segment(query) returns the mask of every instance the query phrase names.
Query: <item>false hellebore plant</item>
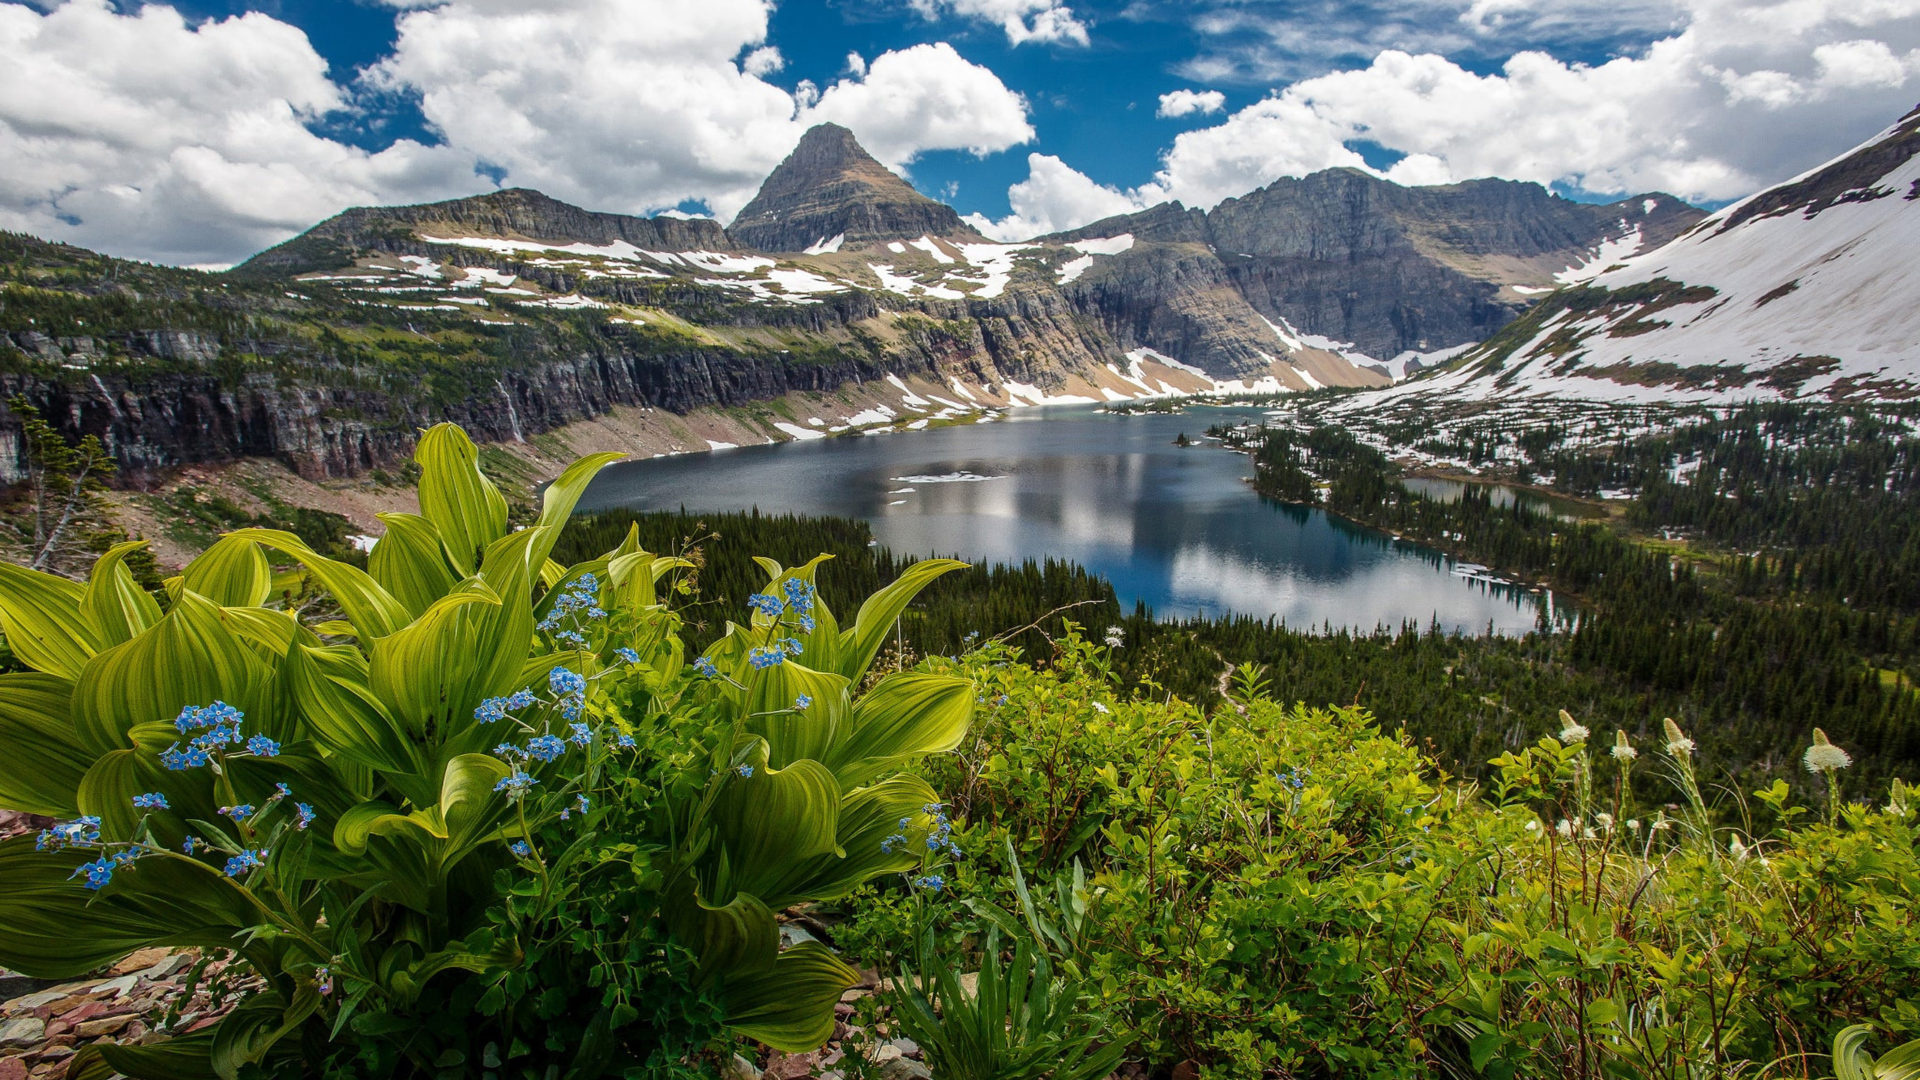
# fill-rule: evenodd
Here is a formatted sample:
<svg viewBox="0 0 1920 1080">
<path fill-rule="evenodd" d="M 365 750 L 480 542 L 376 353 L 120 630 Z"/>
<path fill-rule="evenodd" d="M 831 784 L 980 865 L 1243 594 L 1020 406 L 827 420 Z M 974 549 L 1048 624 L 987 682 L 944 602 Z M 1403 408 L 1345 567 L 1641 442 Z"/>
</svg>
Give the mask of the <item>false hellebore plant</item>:
<svg viewBox="0 0 1920 1080">
<path fill-rule="evenodd" d="M 477 468 L 477 449 L 456 426 L 438 425 L 418 445 L 420 515 L 389 514 L 366 571 L 319 555 L 289 533 L 254 528 L 226 535 L 170 582 L 165 612 L 121 564 L 134 543 L 106 552 L 85 585 L 0 563 L 0 628 L 26 672 L 0 675 L 0 751 L 19 766 L 0 771 L 0 806 L 61 818 L 55 829 L 0 845 L 0 965 L 39 977 L 70 978 L 152 945 L 229 949 L 261 985 L 215 1026 L 144 1046 L 98 1047 L 80 1065 L 84 1075 L 233 1078 L 248 1064 L 291 1073 L 360 1035 L 391 1035 L 423 1000 L 477 1000 L 481 1015 L 512 1009 L 536 952 L 573 948 L 591 986 L 618 982 L 604 940 L 559 933 L 542 943 L 521 899 L 565 895 L 647 894 L 601 929 L 688 957 L 688 983 L 731 1030 L 788 1050 L 815 1047 L 831 1033 L 833 1004 L 858 975 L 816 942 L 782 949 L 775 913 L 794 903 L 842 896 L 881 874 L 913 871 L 920 859 L 895 842 L 901 819 L 930 832 L 934 791 L 898 770 L 914 757 L 956 747 L 971 719 L 975 692 L 964 678 L 895 672 L 854 696 L 898 615 L 930 580 L 963 563 L 923 561 L 869 599 L 844 630 L 814 590 L 815 562 L 790 570 L 762 560 L 771 580 L 746 625 L 735 625 L 691 666 L 655 582 L 686 561 L 642 552 L 634 534 L 607 555 L 569 569 L 548 556 L 586 483 L 617 454 L 583 458 L 547 488 L 537 522 L 509 532 L 507 503 Z M 641 1014 L 623 1002 L 589 1030 L 586 1048 L 545 1042 L 559 1077 L 608 1072 Z M 298 563 L 344 617 L 310 626 L 276 605 L 269 557 Z M 476 1058 L 402 1051 L 390 1071 L 425 1075 L 532 1053 L 512 1031 Z M 650 738 L 692 743 L 672 784 L 648 786 Z M 607 852 L 626 853 L 624 872 L 578 885 L 607 865 Z"/>
</svg>

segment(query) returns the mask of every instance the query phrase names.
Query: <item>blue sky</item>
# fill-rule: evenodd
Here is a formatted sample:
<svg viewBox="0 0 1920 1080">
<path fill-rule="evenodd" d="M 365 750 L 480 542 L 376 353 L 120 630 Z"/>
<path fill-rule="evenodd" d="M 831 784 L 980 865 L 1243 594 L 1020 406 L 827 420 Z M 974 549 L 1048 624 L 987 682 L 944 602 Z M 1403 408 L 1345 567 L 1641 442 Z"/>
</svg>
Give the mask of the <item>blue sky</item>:
<svg viewBox="0 0 1920 1080">
<path fill-rule="evenodd" d="M 647 214 L 671 207 L 729 218 L 808 123 L 845 122 L 880 158 L 1006 239 L 1061 228 L 1171 198 L 1203 207 L 1282 177 L 1340 164 L 1369 168 L 1402 183 L 1436 183 L 1487 175 L 1537 181 L 1580 199 L 1609 199 L 1659 189 L 1714 206 L 1814 165 L 1877 132 L 1920 99 L 1920 0 L 1880 0 L 1870 10 L 1849 0 L 1297 0 L 183 0 L 149 7 L 112 0 L 0 0 L 0 49 L 26 61 L 0 77 L 0 224 L 141 257 L 199 265 L 231 261 L 351 204 L 434 199 L 517 183 L 595 208 Z"/>
</svg>

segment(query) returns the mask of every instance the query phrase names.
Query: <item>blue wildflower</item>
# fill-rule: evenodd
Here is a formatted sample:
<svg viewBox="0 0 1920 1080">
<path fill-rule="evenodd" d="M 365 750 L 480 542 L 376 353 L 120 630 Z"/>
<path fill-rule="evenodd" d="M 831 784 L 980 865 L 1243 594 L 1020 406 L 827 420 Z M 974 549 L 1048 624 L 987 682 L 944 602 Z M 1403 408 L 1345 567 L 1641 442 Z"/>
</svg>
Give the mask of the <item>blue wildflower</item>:
<svg viewBox="0 0 1920 1080">
<path fill-rule="evenodd" d="M 84 886 L 90 890 L 99 890 L 111 881 L 116 864 L 105 856 L 91 862 L 85 863 L 76 868 L 70 878 L 85 874 Z"/>
<path fill-rule="evenodd" d="M 784 650 L 777 646 L 755 647 L 750 650 L 748 658 L 750 665 L 756 669 L 763 669 L 779 665 L 785 662 L 786 654 Z"/>
<path fill-rule="evenodd" d="M 526 749 L 528 754 L 543 762 L 551 762 L 565 753 L 566 745 L 561 739 L 552 735 L 539 735 L 529 740 Z"/>
<path fill-rule="evenodd" d="M 946 883 L 944 878 L 937 874 L 927 874 L 913 880 L 914 886 L 934 892 L 942 891 Z"/>
<path fill-rule="evenodd" d="M 590 805 L 590 800 L 588 796 L 584 794 L 576 794 L 575 808 L 582 814 L 588 812 Z"/>
<path fill-rule="evenodd" d="M 280 782 L 275 784 L 275 791 L 269 798 L 269 803 L 276 803 L 286 798 L 291 797 L 292 793 L 290 786 L 284 782 Z"/>
<path fill-rule="evenodd" d="M 584 649 L 587 645 L 587 639 L 585 635 L 575 630 L 563 630 L 555 634 L 555 640 L 565 646 L 575 649 Z"/>
<path fill-rule="evenodd" d="M 751 608 L 770 618 L 776 618 L 785 610 L 785 602 L 778 597 L 769 594 L 755 593 L 748 598 L 747 605 Z"/>
<path fill-rule="evenodd" d="M 313 807 L 309 804 L 302 802 L 295 805 L 296 817 L 294 823 L 295 828 L 304 831 L 312 824 L 316 817 Z"/>
<path fill-rule="evenodd" d="M 206 749 L 192 743 L 183 749 L 177 742 L 166 750 L 161 751 L 159 757 L 164 767 L 173 771 L 181 771 L 205 766 L 210 763 L 210 756 Z"/>
<path fill-rule="evenodd" d="M 783 638 L 772 643 L 777 647 L 784 647 L 788 653 L 797 655 L 804 650 L 803 644 L 796 639 L 791 637 Z"/>
<path fill-rule="evenodd" d="M 323 965 L 315 967 L 314 974 L 317 993 L 323 996 L 331 994 L 333 987 L 333 980 L 329 967 Z"/>
<path fill-rule="evenodd" d="M 282 745 L 264 734 L 257 734 L 247 739 L 246 746 L 248 752 L 257 757 L 269 758 L 278 756 Z"/>
<path fill-rule="evenodd" d="M 235 806 L 223 806 L 218 809 L 218 814 L 229 817 L 236 822 L 243 822 L 253 815 L 255 808 L 253 804 L 240 804 Z"/>
<path fill-rule="evenodd" d="M 228 859 L 224 867 L 224 873 L 230 877 L 237 878 L 254 869 L 264 866 L 267 853 L 263 850 L 243 850 L 238 854 Z"/>
<path fill-rule="evenodd" d="M 809 695 L 801 694 L 796 697 L 793 706 L 795 710 L 803 711 L 810 707 L 813 699 Z"/>
<path fill-rule="evenodd" d="M 719 674 L 718 669 L 709 657 L 702 656 L 695 660 L 693 665 L 697 673 L 708 678 L 716 678 Z"/>
<path fill-rule="evenodd" d="M 526 858 L 530 856 L 532 852 L 530 844 L 524 840 L 519 840 L 511 844 L 509 848 L 510 852 L 516 856 L 522 858 Z"/>
<path fill-rule="evenodd" d="M 182 851 L 189 856 L 195 854 L 197 850 L 202 850 L 210 848 L 209 844 L 196 836 L 189 834 L 185 839 L 182 845 Z"/>
<path fill-rule="evenodd" d="M 517 798 L 526 792 L 539 781 L 523 771 L 516 769 L 507 777 L 500 780 L 494 788 L 495 792 L 506 792 L 510 800 Z"/>
<path fill-rule="evenodd" d="M 753 776 L 755 771 L 753 766 L 748 764 L 743 764 L 736 767 L 736 772 L 743 778 L 749 778 Z"/>
<path fill-rule="evenodd" d="M 788 578 L 782 586 L 786 602 L 794 611 L 796 615 L 806 617 L 814 605 L 815 589 L 811 583 L 799 578 Z"/>
<path fill-rule="evenodd" d="M 630 665 L 637 664 L 641 661 L 639 655 L 633 648 L 623 647 L 615 650 L 616 657 L 623 662 Z"/>
<path fill-rule="evenodd" d="M 816 621 L 812 615 L 803 615 L 799 620 L 799 625 L 802 631 L 810 633 L 814 631 L 816 627 Z"/>
<path fill-rule="evenodd" d="M 587 746 L 591 741 L 591 732 L 588 724 L 575 722 L 571 724 L 569 741 L 578 746 Z"/>
<path fill-rule="evenodd" d="M 564 667 L 554 667 L 549 674 L 549 687 L 553 693 L 564 696 L 584 693 L 587 683 L 583 676 Z"/>
<path fill-rule="evenodd" d="M 131 802 L 135 808 L 151 810 L 163 810 L 170 809 L 170 804 L 167 798 L 163 793 L 151 792 L 133 796 Z"/>
<path fill-rule="evenodd" d="M 493 723 L 502 721 L 507 718 L 509 706 L 507 697 L 493 697 L 485 700 L 476 707 L 473 713 L 475 720 L 484 723 Z"/>
<path fill-rule="evenodd" d="M 622 749 L 633 749 L 636 745 L 636 741 L 632 735 L 621 731 L 616 737 L 615 742 L 616 747 Z"/>
<path fill-rule="evenodd" d="M 526 687 L 515 692 L 506 699 L 507 708 L 515 711 L 531 707 L 535 704 L 537 699 L 531 690 Z"/>
</svg>

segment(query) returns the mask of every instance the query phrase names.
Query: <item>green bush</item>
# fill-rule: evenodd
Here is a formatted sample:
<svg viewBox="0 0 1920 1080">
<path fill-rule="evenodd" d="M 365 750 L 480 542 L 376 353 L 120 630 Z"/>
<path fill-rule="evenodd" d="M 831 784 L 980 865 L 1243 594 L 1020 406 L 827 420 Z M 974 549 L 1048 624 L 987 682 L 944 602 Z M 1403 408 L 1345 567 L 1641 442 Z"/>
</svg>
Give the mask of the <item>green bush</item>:
<svg viewBox="0 0 1920 1080">
<path fill-rule="evenodd" d="M 1070 961 L 1137 1037 L 1136 1052 L 1160 1068 L 1191 1059 L 1209 1076 L 1822 1076 L 1832 1034 L 1863 1017 L 1894 1033 L 1920 1030 L 1920 863 L 1904 787 L 1884 809 L 1842 805 L 1832 826 L 1788 803 L 1784 782 L 1757 794 L 1786 824 L 1766 836 L 1697 826 L 1678 760 L 1692 753 L 1676 730 L 1673 750 L 1651 749 L 1639 766 L 1675 774 L 1675 808 L 1635 805 L 1627 788 L 1594 791 L 1584 732 L 1575 727 L 1502 761 L 1493 798 L 1436 773 L 1401 734 L 1382 733 L 1362 711 L 1280 706 L 1246 676 L 1227 705 L 1209 715 L 1164 694 L 1122 700 L 1113 690 L 1104 650 L 1068 637 L 1052 670 L 1038 671 L 995 649 L 962 659 L 952 669 L 979 682 L 986 707 L 960 755 L 927 760 L 921 769 L 952 805 L 958 843 L 978 856 L 957 866 L 947 910 L 930 920 L 957 935 L 980 932 L 979 903 L 1011 904 L 1012 868 L 995 853 L 1009 839 L 1020 863 L 1051 873 L 1083 861 L 1086 930 Z M 883 892 L 853 911 L 846 942 L 875 955 L 908 947 L 905 920 Z"/>
<path fill-rule="evenodd" d="M 420 440 L 420 515 L 392 514 L 365 570 L 322 556 L 293 534 L 255 528 L 228 534 L 168 583 L 167 610 L 135 585 L 123 562 L 137 543 L 110 549 L 85 585 L 0 563 L 0 629 L 25 671 L 0 676 L 0 749 L 33 767 L 0 774 L 0 805 L 65 819 L 41 836 L 0 843 L 0 964 L 38 977 L 69 978 L 153 944 L 229 949 L 263 985 L 216 1025 L 145 1046 L 95 1046 L 79 1058 L 78 1076 L 233 1077 L 250 1068 L 276 1074 L 584 1076 L 678 1070 L 714 1036 L 731 1031 L 786 1050 L 815 1047 L 831 1033 L 833 1005 L 858 974 L 815 942 L 782 949 L 774 913 L 794 903 L 835 898 L 919 860 L 891 837 L 931 830 L 933 791 L 900 767 L 958 744 L 972 717 L 975 689 L 965 676 L 894 672 L 855 693 L 899 613 L 953 561 L 921 562 L 869 599 L 844 629 L 814 590 L 814 563 L 791 570 L 765 563 L 771 581 L 748 622 L 732 626 L 691 667 L 657 583 L 685 563 L 643 552 L 631 535 L 603 556 L 566 568 L 548 557 L 579 493 L 613 454 L 581 460 L 548 487 L 537 523 L 510 533 L 505 501 L 477 469 L 474 444 L 445 424 Z M 268 553 L 297 562 L 345 617 L 313 626 L 267 603 L 274 590 Z"/>
</svg>

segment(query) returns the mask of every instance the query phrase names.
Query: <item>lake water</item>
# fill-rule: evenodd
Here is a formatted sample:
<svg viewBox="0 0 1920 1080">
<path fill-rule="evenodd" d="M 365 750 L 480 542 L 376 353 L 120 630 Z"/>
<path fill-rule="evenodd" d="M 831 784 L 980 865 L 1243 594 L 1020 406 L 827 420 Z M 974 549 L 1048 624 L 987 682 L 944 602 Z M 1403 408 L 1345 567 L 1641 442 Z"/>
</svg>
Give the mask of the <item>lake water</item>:
<svg viewBox="0 0 1920 1080">
<path fill-rule="evenodd" d="M 897 553 L 953 555 L 981 563 L 1051 558 L 1077 562 L 1112 582 L 1124 606 L 1142 600 L 1161 618 L 1237 613 L 1276 617 L 1297 628 L 1398 626 L 1408 620 L 1464 632 L 1524 633 L 1533 629 L 1551 597 L 1472 576 L 1474 567 L 1308 509 L 1273 505 L 1257 497 L 1246 482 L 1252 462 L 1199 437 L 1214 422 L 1258 421 L 1259 410 L 1195 406 L 1180 413 L 1116 416 L 1084 406 L 1018 410 L 999 422 L 869 436 L 783 443 L 615 464 L 601 473 L 581 501 L 580 509 L 742 511 L 848 516 L 870 522 L 877 540 Z M 1182 431 L 1196 442 L 1186 449 L 1172 444 Z"/>
</svg>

